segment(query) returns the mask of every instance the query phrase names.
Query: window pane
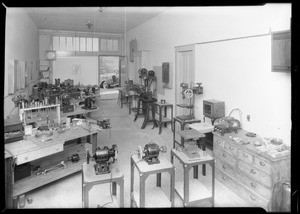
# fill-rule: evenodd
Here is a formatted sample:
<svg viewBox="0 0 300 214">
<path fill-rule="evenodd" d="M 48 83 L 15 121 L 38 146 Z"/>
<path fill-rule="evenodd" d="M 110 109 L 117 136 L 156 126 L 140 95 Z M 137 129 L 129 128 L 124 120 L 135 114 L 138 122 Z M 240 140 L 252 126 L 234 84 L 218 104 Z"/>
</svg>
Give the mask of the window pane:
<svg viewBox="0 0 300 214">
<path fill-rule="evenodd" d="M 73 51 L 74 50 L 73 43 L 73 37 L 67 37 L 67 51 Z"/>
<path fill-rule="evenodd" d="M 65 51 L 66 49 L 66 37 L 60 37 L 60 49 L 61 51 Z"/>
<path fill-rule="evenodd" d="M 106 43 L 107 40 L 105 39 L 101 39 L 101 51 L 106 51 L 107 50 L 106 45 L 107 41 Z"/>
<path fill-rule="evenodd" d="M 59 47 L 59 37 L 57 36 L 53 36 L 53 50 L 55 50 L 59 51 L 60 50 Z"/>
<path fill-rule="evenodd" d="M 93 51 L 98 51 L 98 41 L 99 39 L 97 38 L 93 38 Z"/>
<path fill-rule="evenodd" d="M 86 46 L 85 41 L 86 43 L 86 38 L 84 37 L 80 37 L 80 51 L 86 51 Z"/>
<path fill-rule="evenodd" d="M 75 37 L 75 51 L 79 51 L 79 37 Z"/>
<path fill-rule="evenodd" d="M 112 41 L 113 40 L 109 39 L 107 41 L 107 51 L 112 51 L 113 50 L 112 47 Z"/>
<path fill-rule="evenodd" d="M 114 51 L 118 51 L 118 40 L 113 40 L 112 49 Z"/>
<path fill-rule="evenodd" d="M 89 51 L 92 51 L 92 38 L 86 38 L 87 49 L 85 50 Z"/>
</svg>

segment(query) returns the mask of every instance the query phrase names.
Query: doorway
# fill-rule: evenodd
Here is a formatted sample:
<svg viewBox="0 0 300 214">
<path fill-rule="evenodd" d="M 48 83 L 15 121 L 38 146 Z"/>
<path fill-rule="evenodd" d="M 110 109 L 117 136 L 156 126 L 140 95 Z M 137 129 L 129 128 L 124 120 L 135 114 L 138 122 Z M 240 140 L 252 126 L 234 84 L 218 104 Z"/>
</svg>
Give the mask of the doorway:
<svg viewBox="0 0 300 214">
<path fill-rule="evenodd" d="M 180 84 L 182 83 L 186 83 L 190 84 L 190 82 L 195 80 L 195 46 L 193 45 L 187 45 L 183 46 L 180 46 L 175 48 L 176 65 L 175 70 L 176 71 L 175 76 L 175 104 L 189 104 L 189 99 L 183 99 L 183 97 L 181 93 L 181 89 Z M 175 109 L 175 116 L 184 115 L 190 114 L 186 110 L 188 109 L 180 108 L 176 106 Z"/>
</svg>

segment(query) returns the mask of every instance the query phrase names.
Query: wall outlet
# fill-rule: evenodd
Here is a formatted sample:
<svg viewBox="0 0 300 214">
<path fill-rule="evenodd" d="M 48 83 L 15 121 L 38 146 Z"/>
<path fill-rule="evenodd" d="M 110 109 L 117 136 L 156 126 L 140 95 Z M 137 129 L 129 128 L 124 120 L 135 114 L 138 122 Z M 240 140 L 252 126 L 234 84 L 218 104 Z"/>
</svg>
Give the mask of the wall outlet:
<svg viewBox="0 0 300 214">
<path fill-rule="evenodd" d="M 250 122 L 250 115 L 247 115 L 247 121 Z"/>
</svg>

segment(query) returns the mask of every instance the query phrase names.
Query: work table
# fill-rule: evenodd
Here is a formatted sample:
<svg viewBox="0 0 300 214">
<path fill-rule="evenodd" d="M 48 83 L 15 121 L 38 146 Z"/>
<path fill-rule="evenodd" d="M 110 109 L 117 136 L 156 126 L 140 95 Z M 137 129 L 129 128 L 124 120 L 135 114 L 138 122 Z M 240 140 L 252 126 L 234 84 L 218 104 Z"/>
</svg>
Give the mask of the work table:
<svg viewBox="0 0 300 214">
<path fill-rule="evenodd" d="M 79 171 L 82 169 L 82 165 L 86 160 L 86 152 L 87 148 L 90 152 L 95 151 L 97 144 L 97 136 L 100 130 L 92 127 L 89 129 L 84 125 L 79 126 L 73 126 L 61 133 L 54 129 L 52 136 L 43 139 L 33 136 L 27 136 L 22 140 L 6 144 L 5 145 L 5 178 L 6 204 L 7 208 L 18 208 L 17 201 L 19 196 L 40 187 L 57 180 Z M 50 172 L 45 175 L 36 175 L 33 171 L 30 176 L 14 181 L 14 170 L 16 165 L 28 163 L 33 166 L 39 166 L 43 169 L 47 169 L 62 161 L 65 163 L 66 167 L 62 169 L 55 170 Z M 69 158 L 73 153 L 78 153 L 81 159 L 77 162 L 72 162 Z M 90 135 L 90 142 L 92 145 L 83 141 L 73 142 L 72 140 L 84 138 Z"/>
</svg>

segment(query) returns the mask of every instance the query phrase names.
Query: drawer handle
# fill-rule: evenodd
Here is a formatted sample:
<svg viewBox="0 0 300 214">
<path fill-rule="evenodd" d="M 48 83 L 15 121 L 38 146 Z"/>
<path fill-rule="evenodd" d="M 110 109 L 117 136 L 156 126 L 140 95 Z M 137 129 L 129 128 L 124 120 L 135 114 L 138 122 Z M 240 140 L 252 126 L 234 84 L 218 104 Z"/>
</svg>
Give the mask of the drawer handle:
<svg viewBox="0 0 300 214">
<path fill-rule="evenodd" d="M 260 165 L 263 166 L 265 166 L 265 163 L 262 161 L 260 161 Z"/>
<path fill-rule="evenodd" d="M 251 173 L 256 174 L 256 171 L 253 169 L 251 169 Z"/>
<path fill-rule="evenodd" d="M 251 182 L 251 185 L 254 189 L 256 186 L 257 185 Z"/>
<path fill-rule="evenodd" d="M 243 156 L 247 158 L 249 156 L 247 154 L 243 153 Z"/>
<path fill-rule="evenodd" d="M 221 167 L 224 169 L 226 169 L 226 166 L 224 165 Z"/>
<path fill-rule="evenodd" d="M 227 157 L 225 153 L 223 153 L 223 157 Z"/>
<path fill-rule="evenodd" d="M 229 146 L 229 149 L 231 150 L 235 149 L 233 147 Z"/>
<path fill-rule="evenodd" d="M 254 196 L 250 195 L 251 200 L 255 201 L 256 200 Z"/>
</svg>

